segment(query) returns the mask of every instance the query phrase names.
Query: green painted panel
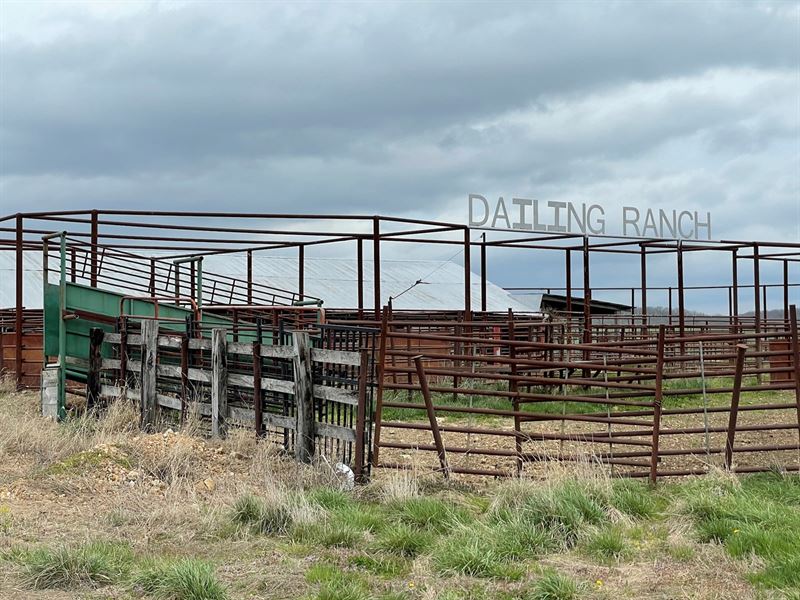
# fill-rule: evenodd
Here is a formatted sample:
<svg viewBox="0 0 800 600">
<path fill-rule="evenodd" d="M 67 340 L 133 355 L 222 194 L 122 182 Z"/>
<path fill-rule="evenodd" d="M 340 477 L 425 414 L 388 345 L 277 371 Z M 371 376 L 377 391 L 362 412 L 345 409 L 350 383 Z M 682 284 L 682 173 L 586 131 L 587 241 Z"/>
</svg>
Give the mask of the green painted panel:
<svg viewBox="0 0 800 600">
<path fill-rule="evenodd" d="M 120 313 L 120 303 L 124 295 L 110 291 L 67 282 L 65 291 L 66 299 L 66 312 L 89 313 L 116 320 Z M 89 333 L 92 328 L 99 327 L 108 332 L 114 332 L 114 324 L 91 320 L 85 317 L 66 320 L 66 353 L 68 357 L 88 360 L 89 346 Z M 45 284 L 44 292 L 45 334 L 45 355 L 54 356 L 58 354 L 59 329 L 59 284 Z M 178 332 L 185 332 L 185 318 L 191 314 L 190 309 L 170 304 L 159 303 L 160 329 Z M 127 299 L 123 302 L 125 315 L 145 317 L 152 317 L 155 313 L 153 301 Z M 229 330 L 228 339 L 232 341 L 233 322 L 229 319 L 215 315 L 203 314 L 201 319 L 205 336 L 210 336 L 211 327 L 220 327 Z M 249 342 L 255 340 L 255 332 L 245 331 L 238 334 L 238 341 Z M 264 343 L 271 343 L 271 335 L 265 331 Z"/>
</svg>

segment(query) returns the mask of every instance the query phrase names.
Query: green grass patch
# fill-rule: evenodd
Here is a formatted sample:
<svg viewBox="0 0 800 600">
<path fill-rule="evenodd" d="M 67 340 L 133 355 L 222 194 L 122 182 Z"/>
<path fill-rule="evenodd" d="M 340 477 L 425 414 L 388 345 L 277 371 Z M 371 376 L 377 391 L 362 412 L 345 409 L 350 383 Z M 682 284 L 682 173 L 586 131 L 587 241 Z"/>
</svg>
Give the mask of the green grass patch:
<svg viewBox="0 0 800 600">
<path fill-rule="evenodd" d="M 328 519 L 318 522 L 298 524 L 292 530 L 291 534 L 294 541 L 308 545 L 316 545 L 328 548 L 353 548 L 364 541 L 363 531 L 349 523 L 334 521 Z"/>
<path fill-rule="evenodd" d="M 451 502 L 431 497 L 418 496 L 392 503 L 389 507 L 391 516 L 396 518 L 400 522 L 415 528 L 439 533 L 443 533 L 453 529 L 454 527 L 472 522 L 474 518 L 467 510 Z"/>
<path fill-rule="evenodd" d="M 626 540 L 620 527 L 611 526 L 601 528 L 589 535 L 583 545 L 583 550 L 589 555 L 602 560 L 619 560 L 625 556 L 627 548 Z"/>
<path fill-rule="evenodd" d="M 698 541 L 722 543 L 730 555 L 739 558 L 756 555 L 766 562 L 764 569 L 752 574 L 752 580 L 762 586 L 779 589 L 800 589 L 800 576 L 785 565 L 800 565 L 800 507 L 797 503 L 799 485 L 797 477 L 774 474 L 765 474 L 741 479 L 739 484 L 735 481 L 716 482 L 708 479 L 690 482 L 674 488 L 684 504 L 683 509 L 694 520 Z"/>
<path fill-rule="evenodd" d="M 407 559 L 395 556 L 378 554 L 374 555 L 365 554 L 351 557 L 349 561 L 351 565 L 367 571 L 375 575 L 386 578 L 394 578 L 402 576 L 409 572 L 410 568 L 410 564 Z"/>
<path fill-rule="evenodd" d="M 373 546 L 377 549 L 404 557 L 413 558 L 427 551 L 433 544 L 434 536 L 431 532 L 420 530 L 403 523 L 398 523 L 383 529 L 377 533 Z"/>
<path fill-rule="evenodd" d="M 495 506 L 490 514 L 490 519 L 496 522 L 510 521 L 514 519 L 519 519 L 529 526 L 549 533 L 553 540 L 560 541 L 565 548 L 573 547 L 581 532 L 593 525 L 599 525 L 608 521 L 608 503 L 601 493 L 590 486 L 578 481 L 569 480 L 549 487 L 529 487 L 517 490 L 515 494 L 503 499 Z"/>
<path fill-rule="evenodd" d="M 548 570 L 536 582 L 526 600 L 577 600 L 585 589 L 584 585 L 565 575 L 552 570 Z"/>
<path fill-rule="evenodd" d="M 237 499 L 233 507 L 230 519 L 236 526 L 249 529 L 255 533 L 271 535 L 280 535 L 288 533 L 293 524 L 292 512 L 285 502 L 267 502 L 263 499 L 250 494 L 246 494 Z"/>
<path fill-rule="evenodd" d="M 317 563 L 308 569 L 305 576 L 308 583 L 319 585 L 319 589 L 314 598 L 318 600 L 370 600 L 369 586 L 363 579 L 356 574 L 343 572 L 338 566 L 328 563 Z"/>
<path fill-rule="evenodd" d="M 12 553 L 9 558 L 23 567 L 25 581 L 28 586 L 37 589 L 55 588 L 68 589 L 83 586 L 97 587 L 121 582 L 126 578 L 131 569 L 134 558 L 128 545 L 103 542 L 94 542 L 74 547 L 63 546 L 51 549 L 43 548 Z"/>
<path fill-rule="evenodd" d="M 612 506 L 621 512 L 631 517 L 643 519 L 651 519 L 661 514 L 666 507 L 667 503 L 663 496 L 649 487 L 646 483 L 629 479 L 618 479 L 613 482 L 610 502 Z"/>
<path fill-rule="evenodd" d="M 166 600 L 224 600 L 228 599 L 228 593 L 216 577 L 212 566 L 204 562 L 192 559 L 185 559 L 174 562 L 155 562 L 146 566 L 133 576 L 133 584 L 135 589 L 155 598 Z"/>
<path fill-rule="evenodd" d="M 498 578 L 514 580 L 519 579 L 524 575 L 524 568 L 511 561 L 509 556 L 504 556 L 492 543 L 486 543 L 491 534 L 487 527 L 480 525 L 466 527 L 442 539 L 433 552 L 432 560 L 435 570 L 442 575 L 462 575 L 485 578 Z"/>
</svg>

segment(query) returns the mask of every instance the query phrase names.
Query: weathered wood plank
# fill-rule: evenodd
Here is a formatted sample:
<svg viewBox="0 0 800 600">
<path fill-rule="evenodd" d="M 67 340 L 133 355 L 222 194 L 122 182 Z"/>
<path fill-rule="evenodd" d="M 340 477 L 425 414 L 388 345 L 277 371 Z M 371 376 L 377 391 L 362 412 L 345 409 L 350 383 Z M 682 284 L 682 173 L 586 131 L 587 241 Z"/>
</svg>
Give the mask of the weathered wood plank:
<svg viewBox="0 0 800 600">
<path fill-rule="evenodd" d="M 140 401 L 141 393 L 139 389 L 131 388 L 125 389 L 125 394 L 123 394 L 123 388 L 111 385 L 101 385 L 101 396 L 110 399 L 116 399 L 125 398 L 132 401 Z"/>
<path fill-rule="evenodd" d="M 227 352 L 230 354 L 243 354 L 252 355 L 252 343 L 242 342 L 227 342 Z"/>
<path fill-rule="evenodd" d="M 295 394 L 295 387 L 293 382 L 262 377 L 262 389 L 264 390 L 282 393 Z"/>
<path fill-rule="evenodd" d="M 294 345 L 297 355 L 293 360 L 296 418 L 295 455 L 297 461 L 308 463 L 312 461 L 315 453 L 314 404 L 312 377 L 312 367 L 309 334 L 300 332 L 293 332 Z"/>
<path fill-rule="evenodd" d="M 167 348 L 180 349 L 181 346 L 182 336 L 174 335 L 161 335 L 158 339 L 158 343 L 159 347 Z"/>
<path fill-rule="evenodd" d="M 291 346 L 275 345 L 266 345 L 262 344 L 260 351 L 261 356 L 267 358 L 274 358 L 293 359 L 297 356 L 295 348 Z"/>
<path fill-rule="evenodd" d="M 212 330 L 212 379 L 211 384 L 212 424 L 211 428 L 213 437 L 222 437 L 226 434 L 227 402 L 228 378 L 227 367 L 228 361 L 227 357 L 226 338 L 227 333 L 225 329 L 216 328 Z"/>
<path fill-rule="evenodd" d="M 191 338 L 188 343 L 188 348 L 191 350 L 199 350 L 197 349 L 206 350 L 211 350 L 212 345 L 212 341 L 206 338 Z"/>
<path fill-rule="evenodd" d="M 141 364 L 140 380 L 141 390 L 141 427 L 146 430 L 151 428 L 155 421 L 157 405 L 157 353 L 158 321 L 145 319 L 142 323 L 142 348 L 143 360 Z"/>
<path fill-rule="evenodd" d="M 342 440 L 346 442 L 356 442 L 356 436 L 355 431 L 349 428 L 332 424 L 316 422 L 315 424 L 316 434 L 318 437 L 331 438 Z"/>
<path fill-rule="evenodd" d="M 337 402 L 354 406 L 358 406 L 358 393 L 355 391 L 347 390 L 319 385 L 314 385 L 313 392 L 315 397 L 323 400 Z"/>
<path fill-rule="evenodd" d="M 189 367 L 187 370 L 187 376 L 189 380 L 202 382 L 205 383 L 211 383 L 211 373 L 202 369 L 198 368 Z"/>
<path fill-rule="evenodd" d="M 361 362 L 361 358 L 360 353 L 351 351 L 334 350 L 324 349 L 318 349 L 314 348 L 311 352 L 313 362 L 321 362 L 341 365 L 360 366 Z"/>
<path fill-rule="evenodd" d="M 122 362 L 118 359 L 113 359 L 103 358 L 101 362 L 101 370 L 119 370 Z"/>
</svg>

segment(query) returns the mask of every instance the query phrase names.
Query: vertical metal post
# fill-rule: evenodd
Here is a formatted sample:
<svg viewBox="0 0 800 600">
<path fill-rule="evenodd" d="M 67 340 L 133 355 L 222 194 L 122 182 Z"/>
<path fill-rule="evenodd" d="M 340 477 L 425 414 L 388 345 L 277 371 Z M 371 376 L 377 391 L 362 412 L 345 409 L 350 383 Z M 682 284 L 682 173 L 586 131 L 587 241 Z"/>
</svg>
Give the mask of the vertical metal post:
<svg viewBox="0 0 800 600">
<path fill-rule="evenodd" d="M 264 437 L 263 414 L 262 368 L 261 350 L 260 318 L 259 319 L 257 340 L 252 344 L 253 364 L 254 412 L 254 425 L 256 438 Z"/>
<path fill-rule="evenodd" d="M 363 317 L 364 291 L 363 287 L 364 283 L 363 254 L 363 239 L 358 237 L 357 242 L 357 301 L 358 315 L 361 320 Z"/>
<path fill-rule="evenodd" d="M 464 304 L 465 308 L 464 319 L 466 321 L 471 321 L 472 319 L 471 315 L 472 311 L 471 300 L 471 250 L 470 229 L 467 227 L 464 228 Z"/>
<path fill-rule="evenodd" d="M 671 327 L 672 324 L 673 308 L 673 289 L 670 285 L 668 288 L 668 323 Z"/>
<path fill-rule="evenodd" d="M 373 216 L 373 270 L 374 312 L 376 320 L 380 319 L 381 311 L 381 288 L 380 251 L 380 216 Z"/>
<path fill-rule="evenodd" d="M 738 305 L 738 249 L 734 248 L 732 251 L 732 288 L 733 290 L 732 295 L 733 317 L 738 317 L 739 314 Z"/>
<path fill-rule="evenodd" d="M 86 396 L 87 402 L 87 409 L 90 409 L 99 403 L 101 395 L 101 378 L 102 358 L 101 351 L 104 335 L 104 331 L 100 328 L 90 328 L 89 343 L 89 366 L 87 376 Z"/>
<path fill-rule="evenodd" d="M 584 310 L 584 342 L 587 343 L 591 342 L 591 333 L 592 329 L 590 300 L 591 294 L 590 286 L 589 243 L 588 236 L 584 236 L 583 247 L 583 266 Z"/>
<path fill-rule="evenodd" d="M 248 250 L 247 253 L 247 304 L 252 306 L 253 302 L 253 261 L 252 250 Z"/>
<path fill-rule="evenodd" d="M 304 245 L 298 245 L 298 287 L 300 299 L 302 300 L 304 295 Z"/>
<path fill-rule="evenodd" d="M 373 453 L 373 463 L 376 468 L 379 464 L 379 455 L 382 420 L 383 397 L 384 385 L 384 367 L 386 359 L 386 351 L 387 339 L 389 336 L 389 306 L 383 308 L 380 331 L 378 358 L 376 369 L 377 386 L 376 395 L 376 405 L 374 417 Z"/>
<path fill-rule="evenodd" d="M 754 297 L 755 332 L 760 333 L 761 317 L 761 306 L 760 271 L 759 248 L 757 242 L 752 245 L 753 251 L 753 275 Z"/>
<path fill-rule="evenodd" d="M 60 236 L 60 268 L 59 291 L 59 370 L 58 393 L 57 415 L 59 420 L 66 418 L 65 398 L 66 394 L 66 327 L 65 314 L 67 306 L 66 299 L 66 232 L 62 232 Z M 18 336 L 23 335 L 20 329 Z M 19 365 L 21 370 L 21 361 Z"/>
<path fill-rule="evenodd" d="M 426 375 L 422 361 L 423 356 L 420 355 L 413 358 L 415 364 L 421 391 L 424 401 L 440 464 L 441 469 L 445 478 L 449 478 L 449 469 L 445 450 L 432 402 L 430 392 Z"/>
<path fill-rule="evenodd" d="M 798 440 L 800 440 L 800 341 L 798 337 L 797 310 L 795 305 L 790 305 L 790 328 L 793 371 L 793 375 L 795 386 L 795 397 L 797 409 L 798 435 Z"/>
<path fill-rule="evenodd" d="M 684 271 L 683 258 L 682 241 L 678 240 L 677 257 L 677 270 L 678 300 L 679 335 L 682 339 L 685 335 L 685 309 L 684 286 Z M 685 346 L 684 342 L 681 342 L 681 351 L 683 355 Z"/>
<path fill-rule="evenodd" d="M 650 483 L 655 484 L 657 480 L 659 455 L 660 425 L 662 409 L 663 389 L 664 356 L 665 346 L 665 327 L 662 323 L 658 329 L 657 352 L 654 405 L 654 415 L 651 448 Z"/>
<path fill-rule="evenodd" d="M 565 251 L 565 282 L 566 304 L 567 319 L 571 321 L 572 305 L 572 280 L 571 257 L 571 251 L 568 247 Z"/>
<path fill-rule="evenodd" d="M 642 243 L 640 246 L 640 275 L 641 297 L 641 314 L 643 327 L 646 323 L 647 319 L 647 271 L 646 250 L 646 246 Z"/>
<path fill-rule="evenodd" d="M 756 364 L 758 370 L 757 381 L 761 383 L 761 374 L 760 372 L 762 359 L 759 355 L 761 348 L 761 340 L 758 335 L 761 331 L 761 309 L 760 300 L 761 296 L 760 283 L 760 271 L 759 250 L 758 243 L 753 243 L 753 275 L 754 297 L 755 306 L 754 307 L 754 331 L 756 335 L 755 340 Z"/>
<path fill-rule="evenodd" d="M 150 271 L 149 292 L 151 296 L 156 296 L 156 275 L 155 277 L 156 270 L 155 265 L 156 263 L 155 258 L 150 257 Z"/>
<path fill-rule="evenodd" d="M 510 365 L 510 376 L 508 382 L 508 391 L 513 394 L 512 399 L 512 405 L 515 413 L 514 418 L 515 439 L 516 463 L 517 474 L 521 475 L 523 466 L 522 447 L 521 418 L 519 414 L 520 410 L 520 406 L 518 394 L 518 382 L 516 378 L 518 373 L 516 359 L 515 331 L 513 314 L 513 310 L 508 308 L 508 338 L 511 343 L 509 345 L 509 357 L 512 361 Z"/>
<path fill-rule="evenodd" d="M 91 210 L 91 250 L 90 277 L 91 287 L 97 287 L 98 267 L 97 255 L 98 251 L 98 242 L 99 238 L 98 231 L 99 227 L 98 220 L 98 210 Z"/>
<path fill-rule="evenodd" d="M 726 470 L 730 470 L 732 465 L 732 459 L 738 415 L 738 411 L 741 391 L 742 379 L 744 367 L 745 354 L 747 347 L 745 344 L 737 344 L 736 349 L 737 350 L 735 372 L 729 417 L 729 422 L 727 431 L 724 462 Z"/>
<path fill-rule="evenodd" d="M 480 256 L 481 265 L 480 269 L 481 275 L 481 310 L 486 313 L 487 309 L 487 256 L 486 235 L 485 231 L 482 235 L 482 242 L 480 248 L 481 255 Z"/>
<path fill-rule="evenodd" d="M 783 315 L 784 321 L 788 321 L 789 317 L 789 272 L 788 274 L 789 261 L 784 259 L 783 264 Z"/>
<path fill-rule="evenodd" d="M 16 214 L 16 261 L 15 270 L 16 286 L 15 290 L 16 294 L 15 302 L 16 306 L 15 321 L 15 354 L 16 386 L 18 390 L 22 387 L 22 340 L 23 318 L 23 269 L 24 265 L 23 242 L 23 218 L 20 214 Z M 47 273 L 44 276 L 46 282 Z"/>
<path fill-rule="evenodd" d="M 369 370 L 369 352 L 366 348 L 362 348 L 360 352 L 358 387 L 358 402 L 356 420 L 354 477 L 357 482 L 364 482 L 365 450 L 365 439 L 367 399 L 368 376 Z"/>
<path fill-rule="evenodd" d="M 75 284 L 76 280 L 77 272 L 76 274 L 77 269 L 76 248 L 72 247 L 70 250 L 70 282 Z"/>
</svg>

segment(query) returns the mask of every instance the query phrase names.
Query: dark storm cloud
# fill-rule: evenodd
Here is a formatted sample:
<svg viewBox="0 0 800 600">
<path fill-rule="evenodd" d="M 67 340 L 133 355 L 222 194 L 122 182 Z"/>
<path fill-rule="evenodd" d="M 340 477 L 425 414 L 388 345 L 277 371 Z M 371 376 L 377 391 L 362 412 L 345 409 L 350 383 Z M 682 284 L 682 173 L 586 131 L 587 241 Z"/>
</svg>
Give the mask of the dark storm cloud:
<svg viewBox="0 0 800 600">
<path fill-rule="evenodd" d="M 116 207 L 412 214 L 464 222 L 466 193 L 535 196 L 539 198 L 714 210 L 718 237 L 796 239 L 799 180 L 800 16 L 797 3 L 701 2 L 341 4 L 205 3 L 5 4 L 0 9 L 0 213 L 39 208 Z M 512 259 L 492 271 L 501 283 L 524 276 L 524 259 Z"/>
</svg>

